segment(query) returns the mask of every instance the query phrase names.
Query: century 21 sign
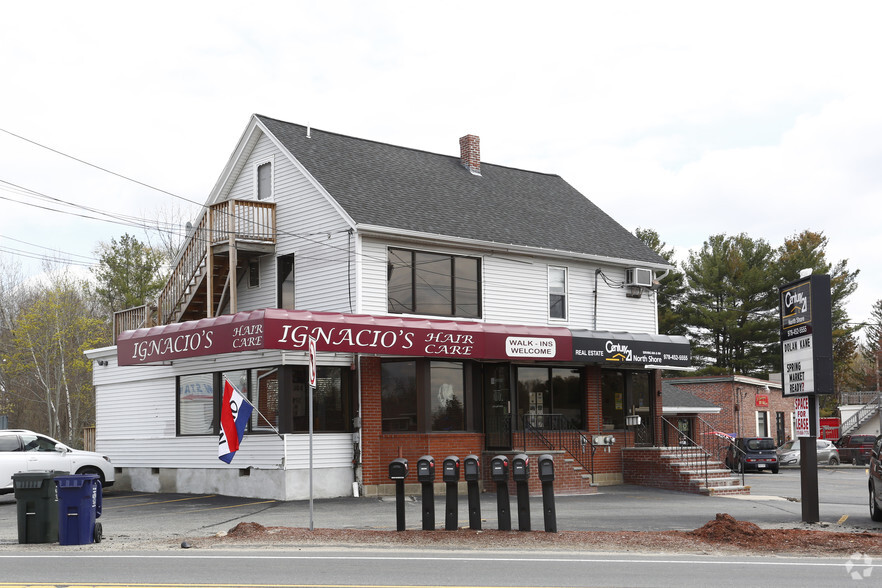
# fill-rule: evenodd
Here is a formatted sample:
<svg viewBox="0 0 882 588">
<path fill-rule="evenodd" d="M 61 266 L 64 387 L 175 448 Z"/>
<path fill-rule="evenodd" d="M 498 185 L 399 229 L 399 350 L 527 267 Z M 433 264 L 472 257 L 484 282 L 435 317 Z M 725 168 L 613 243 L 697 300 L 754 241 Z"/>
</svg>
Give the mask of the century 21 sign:
<svg viewBox="0 0 882 588">
<path fill-rule="evenodd" d="M 782 387 L 784 396 L 798 396 L 812 394 L 828 394 L 833 392 L 832 319 L 830 277 L 826 275 L 812 275 L 779 288 L 780 300 L 782 368 Z"/>
</svg>

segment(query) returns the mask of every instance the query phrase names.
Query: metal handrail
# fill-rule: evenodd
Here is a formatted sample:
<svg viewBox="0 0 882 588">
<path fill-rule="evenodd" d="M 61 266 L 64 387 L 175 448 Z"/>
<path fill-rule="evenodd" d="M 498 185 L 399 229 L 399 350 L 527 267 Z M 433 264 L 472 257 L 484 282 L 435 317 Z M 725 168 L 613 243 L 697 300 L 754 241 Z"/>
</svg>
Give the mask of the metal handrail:
<svg viewBox="0 0 882 588">
<path fill-rule="evenodd" d="M 882 404 L 882 394 L 878 394 L 875 398 L 866 404 L 853 415 L 840 424 L 839 436 L 841 437 L 856 429 L 881 408 Z"/>
<path fill-rule="evenodd" d="M 547 413 L 522 415 L 522 445 L 526 451 L 527 443 L 527 435 L 530 434 L 550 450 L 563 450 L 593 477 L 593 467 L 584 455 L 585 450 L 589 443 L 587 437 L 579 430 L 569 426 L 569 420 L 564 414 Z"/>
<path fill-rule="evenodd" d="M 736 452 L 745 453 L 741 449 L 735 446 L 731 437 L 719 431 L 700 417 L 696 416 L 695 420 L 696 426 L 692 433 L 697 439 L 691 437 L 682 431 L 673 423 L 664 417 L 661 418 L 663 430 L 663 437 L 667 446 L 674 449 L 679 461 L 686 463 L 688 468 L 700 471 L 704 477 L 707 488 L 709 477 L 709 464 L 711 460 L 725 462 L 724 454 L 728 452 L 730 448 Z M 670 436 L 677 440 L 676 445 L 667 442 Z M 743 469 L 740 473 L 742 485 L 744 485 L 744 474 Z"/>
</svg>

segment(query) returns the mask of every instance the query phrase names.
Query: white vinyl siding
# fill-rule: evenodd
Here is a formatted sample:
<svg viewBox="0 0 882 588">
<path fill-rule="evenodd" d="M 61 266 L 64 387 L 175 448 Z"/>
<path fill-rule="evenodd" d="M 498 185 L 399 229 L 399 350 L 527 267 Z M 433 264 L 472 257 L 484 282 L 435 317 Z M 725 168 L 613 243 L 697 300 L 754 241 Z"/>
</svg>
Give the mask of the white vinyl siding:
<svg viewBox="0 0 882 588">
<path fill-rule="evenodd" d="M 548 265 L 557 265 L 567 268 L 567 326 L 594 330 L 625 331 L 637 333 L 656 333 L 656 321 L 654 293 L 646 291 L 640 299 L 626 297 L 627 289 L 610 287 L 598 275 L 597 280 L 597 313 L 595 326 L 594 297 L 596 265 L 572 260 L 544 259 L 508 254 L 504 256 L 490 255 L 478 250 L 457 249 L 443 246 L 408 245 L 398 241 L 388 242 L 375 238 L 364 238 L 362 242 L 361 269 L 361 305 L 359 312 L 371 314 L 387 314 L 387 247 L 407 248 L 481 258 L 482 284 L 482 320 L 494 323 L 541 325 L 561 323 L 548 318 Z M 625 268 L 605 266 L 602 271 L 614 281 L 624 281 Z"/>
<path fill-rule="evenodd" d="M 320 311 L 355 312 L 355 287 L 352 285 L 352 306 L 349 294 L 349 272 L 355 273 L 355 260 L 351 258 L 351 237 L 348 233 L 349 225 L 330 201 L 266 136 L 260 136 L 229 191 L 229 198 L 254 199 L 256 174 L 252 171 L 258 162 L 273 161 L 273 199 L 276 205 L 277 239 L 276 252 L 270 263 L 268 256 L 261 258 L 261 280 L 259 288 L 249 290 L 247 279 L 240 281 L 238 293 L 238 311 L 244 311 L 265 308 L 275 308 L 277 304 L 276 255 L 296 254 L 295 295 L 298 308 Z"/>
<path fill-rule="evenodd" d="M 216 372 L 276 365 L 308 362 L 308 356 L 300 351 L 263 356 L 259 353 L 240 353 L 174 363 L 166 366 L 116 366 L 115 357 L 108 359 L 113 369 L 95 369 L 97 449 L 111 457 L 114 467 L 185 468 L 230 468 L 218 459 L 217 435 L 176 436 L 176 375 Z M 235 460 L 254 468 L 279 469 L 284 453 L 283 441 L 274 433 L 248 433 Z M 314 460 L 316 468 L 352 467 L 352 433 L 322 433 L 315 435 Z M 288 455 L 287 470 L 308 468 L 308 434 L 286 434 Z M 319 365 L 350 365 L 349 357 L 324 356 L 319 355 Z"/>
</svg>

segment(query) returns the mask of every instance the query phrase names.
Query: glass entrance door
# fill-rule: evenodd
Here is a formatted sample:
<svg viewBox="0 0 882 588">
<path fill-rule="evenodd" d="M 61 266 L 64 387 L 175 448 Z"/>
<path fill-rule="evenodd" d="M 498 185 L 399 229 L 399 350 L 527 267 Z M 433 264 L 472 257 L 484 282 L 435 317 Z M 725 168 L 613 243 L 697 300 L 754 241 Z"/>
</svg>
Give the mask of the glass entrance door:
<svg viewBox="0 0 882 588">
<path fill-rule="evenodd" d="M 507 363 L 497 365 L 484 365 L 484 387 L 485 445 L 487 449 L 512 449 L 512 392 L 510 382 L 510 367 Z"/>
</svg>

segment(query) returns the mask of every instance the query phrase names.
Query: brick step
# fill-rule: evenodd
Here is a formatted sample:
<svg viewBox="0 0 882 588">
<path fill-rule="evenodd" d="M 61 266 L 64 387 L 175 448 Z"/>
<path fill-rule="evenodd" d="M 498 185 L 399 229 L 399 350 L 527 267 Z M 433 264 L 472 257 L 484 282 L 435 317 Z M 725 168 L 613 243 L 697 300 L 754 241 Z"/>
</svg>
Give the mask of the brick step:
<svg viewBox="0 0 882 588">
<path fill-rule="evenodd" d="M 718 460 L 712 459 L 705 460 L 706 454 L 699 450 L 685 450 L 666 448 L 655 448 L 643 449 L 635 448 L 624 452 L 630 463 L 626 464 L 626 483 L 633 483 L 695 493 L 718 495 L 733 494 L 750 494 L 750 487 L 742 485 L 741 476 L 736 476 Z M 708 468 L 705 474 L 705 462 Z"/>
<path fill-rule="evenodd" d="M 699 493 L 701 494 L 713 496 L 738 495 L 750 495 L 750 486 L 738 486 L 716 487 L 709 488 L 703 487 L 699 488 Z"/>
<path fill-rule="evenodd" d="M 709 478 L 705 486 L 712 487 L 740 486 L 741 482 L 740 478 L 731 477 L 729 478 L 717 478 L 713 479 Z M 697 479 L 693 479 L 693 482 L 703 485 L 705 480 Z"/>
</svg>

